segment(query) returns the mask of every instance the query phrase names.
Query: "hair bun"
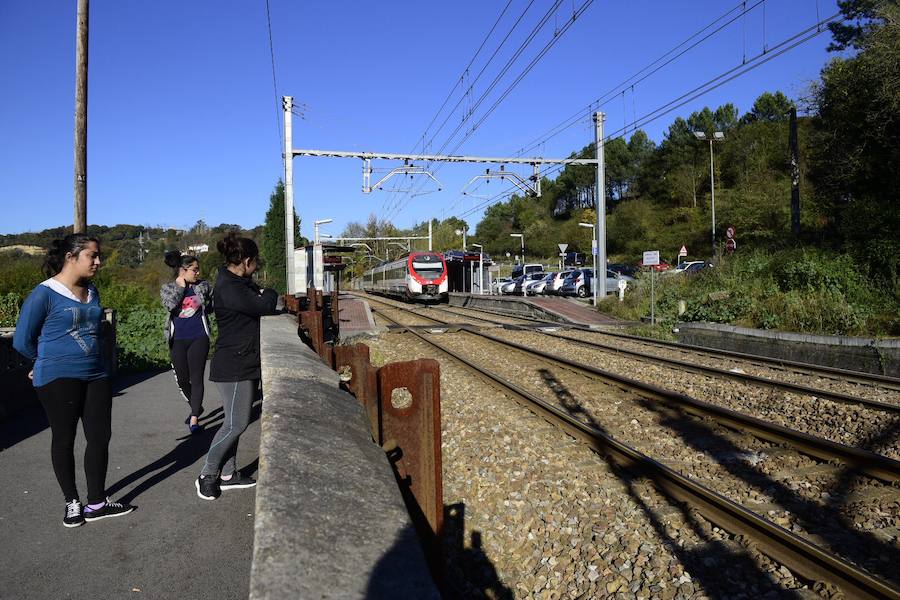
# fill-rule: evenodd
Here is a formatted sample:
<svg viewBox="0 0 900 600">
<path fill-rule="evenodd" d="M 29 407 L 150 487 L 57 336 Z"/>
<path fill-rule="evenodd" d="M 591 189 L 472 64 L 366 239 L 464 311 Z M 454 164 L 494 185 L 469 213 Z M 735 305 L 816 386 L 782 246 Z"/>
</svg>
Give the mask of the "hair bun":
<svg viewBox="0 0 900 600">
<path fill-rule="evenodd" d="M 179 250 L 173 250 L 165 253 L 164 261 L 166 265 L 172 268 L 176 268 L 180 265 L 181 259 L 181 254 Z"/>
</svg>

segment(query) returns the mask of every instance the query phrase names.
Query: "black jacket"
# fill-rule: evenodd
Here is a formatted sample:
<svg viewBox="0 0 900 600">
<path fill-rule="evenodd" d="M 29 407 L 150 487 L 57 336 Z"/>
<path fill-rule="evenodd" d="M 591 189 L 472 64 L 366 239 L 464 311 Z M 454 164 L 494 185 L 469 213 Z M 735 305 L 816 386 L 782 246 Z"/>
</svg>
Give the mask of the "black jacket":
<svg viewBox="0 0 900 600">
<path fill-rule="evenodd" d="M 220 267 L 213 291 L 214 303 L 214 311 L 218 326 L 218 335 L 215 352 L 211 361 L 210 374 L 210 381 L 231 381 L 254 380 L 261 378 L 260 359 L 260 316 L 275 314 L 278 295 L 275 290 L 259 288 L 250 278 L 239 277 L 231 272 L 225 267 Z"/>
</svg>

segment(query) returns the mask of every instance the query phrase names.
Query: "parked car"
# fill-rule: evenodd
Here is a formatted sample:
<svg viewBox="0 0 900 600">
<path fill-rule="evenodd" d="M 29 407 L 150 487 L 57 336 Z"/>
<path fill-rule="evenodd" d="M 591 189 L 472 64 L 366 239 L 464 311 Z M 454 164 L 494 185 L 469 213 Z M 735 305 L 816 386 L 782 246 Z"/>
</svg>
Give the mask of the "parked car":
<svg viewBox="0 0 900 600">
<path fill-rule="evenodd" d="M 500 288 L 500 293 L 506 295 L 514 293 L 514 290 L 517 285 L 520 285 L 525 276 L 521 274 L 519 277 L 513 278 L 509 281 L 503 284 Z"/>
<path fill-rule="evenodd" d="M 519 281 L 516 284 L 511 293 L 514 295 L 522 295 L 524 286 L 525 291 L 525 295 L 528 295 L 528 288 L 544 278 L 546 274 L 542 271 L 536 271 L 526 275 L 523 275 Z"/>
<path fill-rule="evenodd" d="M 656 270 L 654 271 L 660 272 L 668 270 L 671 268 L 671 265 L 667 262 L 661 259 L 658 265 L 647 266 L 646 268 Z M 637 265 L 641 268 L 645 268 L 642 261 Z"/>
<path fill-rule="evenodd" d="M 608 269 L 617 273 L 623 275 L 634 278 L 638 272 L 638 268 L 633 266 L 621 263 L 613 263 L 608 265 Z"/>
<path fill-rule="evenodd" d="M 705 261 L 699 260 L 701 261 L 687 261 L 680 264 L 674 269 L 667 273 L 667 275 L 686 274 L 686 275 L 695 274 L 708 267 L 711 265 Z"/>
<path fill-rule="evenodd" d="M 583 253 L 574 251 L 570 251 L 565 253 L 564 261 L 564 265 L 568 267 L 579 267 L 585 264 L 586 257 Z"/>
<path fill-rule="evenodd" d="M 577 296 L 583 298 L 588 296 L 591 291 L 591 282 L 593 279 L 593 272 L 589 269 L 579 269 L 572 272 L 567 276 L 559 290 L 559 294 L 565 296 Z"/>
<path fill-rule="evenodd" d="M 508 283 L 513 280 L 509 277 L 501 277 L 493 280 L 491 286 L 491 293 L 496 294 L 502 293 L 501 288 L 504 284 Z"/>
<path fill-rule="evenodd" d="M 547 285 L 552 285 L 553 280 L 560 274 L 557 272 L 551 272 L 545 274 L 542 278 L 526 286 L 526 295 L 534 295 L 545 294 Z"/>
<path fill-rule="evenodd" d="M 630 276 L 621 274 L 609 269 L 606 275 L 606 294 L 614 294 L 618 292 L 619 281 L 625 281 L 627 285 L 635 279 Z"/>
<path fill-rule="evenodd" d="M 572 272 L 571 270 L 550 273 L 551 277 L 544 282 L 544 287 L 537 293 L 541 293 L 545 295 L 558 295 L 561 288 L 565 280 Z"/>
<path fill-rule="evenodd" d="M 513 279 L 514 279 L 524 274 L 529 274 L 533 272 L 543 272 L 544 268 L 543 265 L 535 263 L 521 265 L 520 264 L 514 265 L 512 271 L 511 275 Z"/>
</svg>

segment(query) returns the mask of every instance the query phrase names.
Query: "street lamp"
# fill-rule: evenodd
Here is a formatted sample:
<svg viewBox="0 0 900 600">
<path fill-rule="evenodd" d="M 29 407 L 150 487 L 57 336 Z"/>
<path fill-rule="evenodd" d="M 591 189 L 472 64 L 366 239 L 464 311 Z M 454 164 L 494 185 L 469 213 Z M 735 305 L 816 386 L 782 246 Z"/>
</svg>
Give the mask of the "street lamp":
<svg viewBox="0 0 900 600">
<path fill-rule="evenodd" d="M 596 308 L 598 299 L 597 297 L 599 284 L 596 253 L 595 252 L 595 247 L 597 243 L 594 224 L 590 223 L 579 222 L 579 226 L 590 228 L 592 232 L 591 236 L 592 238 L 592 263 L 594 276 L 593 295 L 593 304 Z M 604 294 L 606 291 L 604 285 Z"/>
<path fill-rule="evenodd" d="M 521 250 L 521 259 L 523 266 L 524 264 L 524 234 L 522 233 L 512 233 L 511 232 L 510 237 L 516 237 L 520 238 Z"/>
<path fill-rule="evenodd" d="M 330 223 L 334 220 L 332 219 L 324 219 L 320 220 L 314 220 L 314 244 L 318 245 L 320 236 L 319 235 L 319 225 Z"/>
<path fill-rule="evenodd" d="M 701 141 L 709 140 L 710 152 L 710 168 L 711 190 L 711 214 L 712 230 L 711 234 L 712 252 L 712 257 L 715 258 L 716 254 L 716 228 L 715 205 L 714 163 L 713 150 L 713 142 L 723 142 L 725 138 L 724 132 L 718 131 L 714 132 L 711 138 L 705 132 L 699 131 L 692 132 L 696 138 Z"/>
<path fill-rule="evenodd" d="M 483 295 L 483 246 L 480 244 L 472 243 L 473 247 L 477 247 L 479 250 L 479 295 Z"/>
<path fill-rule="evenodd" d="M 467 233 L 467 226 L 462 227 L 464 228 L 454 230 L 457 236 L 462 236 L 463 240 L 463 252 L 467 251 L 466 237 Z"/>
</svg>

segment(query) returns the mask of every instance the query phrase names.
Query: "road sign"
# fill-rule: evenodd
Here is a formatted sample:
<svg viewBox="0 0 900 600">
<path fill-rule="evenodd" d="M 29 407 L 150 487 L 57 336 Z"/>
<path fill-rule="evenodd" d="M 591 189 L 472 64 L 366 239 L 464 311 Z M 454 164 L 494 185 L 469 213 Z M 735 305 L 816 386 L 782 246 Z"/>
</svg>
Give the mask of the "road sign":
<svg viewBox="0 0 900 600">
<path fill-rule="evenodd" d="M 735 237 L 735 233 L 736 233 L 735 229 L 733 226 L 729 226 L 726 230 L 726 236 L 728 239 L 732 239 Z"/>
<path fill-rule="evenodd" d="M 689 254 L 685 245 L 683 245 L 680 250 L 678 254 L 679 257 L 685 257 Z"/>
<path fill-rule="evenodd" d="M 643 254 L 643 266 L 652 266 L 659 265 L 659 251 L 644 251 Z"/>
<path fill-rule="evenodd" d="M 729 238 L 731 239 L 726 240 L 725 249 L 729 252 L 734 252 L 736 248 L 736 242 L 733 238 Z"/>
<path fill-rule="evenodd" d="M 558 246 L 561 254 L 565 253 L 568 246 L 568 244 L 566 243 L 559 243 Z"/>
</svg>

